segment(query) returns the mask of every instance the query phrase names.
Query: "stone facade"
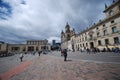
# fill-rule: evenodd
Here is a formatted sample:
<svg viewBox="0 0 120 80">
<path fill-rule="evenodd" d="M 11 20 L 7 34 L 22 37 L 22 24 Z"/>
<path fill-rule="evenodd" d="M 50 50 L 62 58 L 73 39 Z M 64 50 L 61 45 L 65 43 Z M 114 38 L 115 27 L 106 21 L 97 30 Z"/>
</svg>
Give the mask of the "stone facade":
<svg viewBox="0 0 120 80">
<path fill-rule="evenodd" d="M 85 49 L 88 48 L 94 48 L 94 47 L 102 49 L 102 48 L 106 48 L 110 47 L 108 48 L 119 47 L 120 49 L 120 0 L 117 0 L 114 2 L 109 6 L 105 6 L 105 8 L 104 13 L 106 14 L 106 18 L 103 20 L 101 20 L 97 23 L 93 25 L 89 28 L 83 31 L 78 34 L 75 34 L 69 37 L 71 38 L 68 40 L 64 40 L 62 39 L 66 39 L 67 36 L 64 37 L 61 37 L 61 44 L 62 42 L 61 47 L 64 48 L 68 48 L 68 41 L 71 41 L 72 49 L 75 50 L 79 50 L 83 48 Z M 64 34 L 68 34 L 66 33 L 62 34 L 64 33 L 62 31 L 61 36 L 63 36 Z M 70 34 L 71 34 L 73 33 L 68 33 Z"/>
<path fill-rule="evenodd" d="M 41 51 L 46 50 L 51 50 L 51 46 L 48 42 L 48 40 L 29 40 L 28 39 L 27 44 L 13 44 L 1 43 L 0 46 L 0 51 L 4 51 L 13 52 L 24 52 L 35 51 L 39 51 L 43 50 Z"/>
<path fill-rule="evenodd" d="M 4 43 L 5 42 L 0 42 L 0 51 L 4 51 L 8 50 L 8 44 Z"/>
<path fill-rule="evenodd" d="M 25 50 L 30 51 L 34 51 L 47 50 L 51 50 L 51 47 L 49 43 L 48 45 L 48 40 L 28 40 L 27 43 L 27 48 L 26 46 L 27 49 Z"/>
</svg>

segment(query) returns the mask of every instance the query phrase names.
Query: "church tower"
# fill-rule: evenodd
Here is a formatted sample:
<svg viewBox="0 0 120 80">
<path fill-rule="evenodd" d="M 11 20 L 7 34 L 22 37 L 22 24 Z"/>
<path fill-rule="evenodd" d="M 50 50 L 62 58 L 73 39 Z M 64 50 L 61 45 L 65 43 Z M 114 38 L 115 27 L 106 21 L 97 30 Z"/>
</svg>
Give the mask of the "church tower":
<svg viewBox="0 0 120 80">
<path fill-rule="evenodd" d="M 65 31 L 66 41 L 70 40 L 71 34 L 70 27 L 68 23 L 67 23 L 65 27 Z"/>
<path fill-rule="evenodd" d="M 62 30 L 61 33 L 61 49 L 67 49 L 69 45 L 70 48 L 70 43 L 71 41 L 70 40 L 73 35 L 75 35 L 75 31 L 74 27 L 71 31 L 69 24 L 67 23 L 65 27 L 65 31 Z M 69 41 L 69 42 L 68 43 L 68 41 Z"/>
</svg>

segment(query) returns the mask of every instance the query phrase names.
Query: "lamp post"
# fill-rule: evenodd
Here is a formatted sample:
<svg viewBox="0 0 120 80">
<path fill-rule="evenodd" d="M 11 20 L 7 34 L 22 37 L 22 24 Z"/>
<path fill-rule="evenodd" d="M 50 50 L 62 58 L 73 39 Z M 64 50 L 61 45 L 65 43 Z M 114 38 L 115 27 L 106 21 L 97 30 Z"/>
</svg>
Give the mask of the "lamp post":
<svg viewBox="0 0 120 80">
<path fill-rule="evenodd" d="M 45 45 L 44 48 L 45 52 L 47 49 L 47 45 L 46 47 L 47 43 L 47 40 L 45 40 L 44 45 Z"/>
<path fill-rule="evenodd" d="M 73 53 L 75 51 L 74 48 L 74 43 L 73 38 L 71 42 L 72 43 L 72 47 Z"/>
</svg>

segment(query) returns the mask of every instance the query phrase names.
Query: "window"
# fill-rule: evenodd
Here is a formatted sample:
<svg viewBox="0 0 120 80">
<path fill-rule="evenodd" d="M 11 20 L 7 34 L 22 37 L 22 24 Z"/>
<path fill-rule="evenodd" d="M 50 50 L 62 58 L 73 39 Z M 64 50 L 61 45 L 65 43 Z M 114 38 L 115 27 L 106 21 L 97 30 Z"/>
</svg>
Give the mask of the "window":
<svg viewBox="0 0 120 80">
<path fill-rule="evenodd" d="M 36 50 L 37 52 L 39 49 L 37 45 Z"/>
<path fill-rule="evenodd" d="M 107 39 L 105 39 L 105 45 L 108 45 L 109 44 L 109 40 Z"/>
<path fill-rule="evenodd" d="M 29 41 L 27 41 L 27 44 L 29 44 Z"/>
<path fill-rule="evenodd" d="M 85 40 L 87 40 L 87 36 L 86 35 Z"/>
<path fill-rule="evenodd" d="M 28 51 L 34 51 L 34 47 L 33 46 L 29 46 L 28 49 Z M 42 49 L 42 48 L 41 47 L 41 49 Z"/>
<path fill-rule="evenodd" d="M 1 43 L 0 45 L 0 51 L 1 49 Z"/>
<path fill-rule="evenodd" d="M 23 50 L 24 51 L 27 49 L 24 47 Z"/>
<path fill-rule="evenodd" d="M 82 41 L 84 41 L 84 38 L 82 38 Z"/>
<path fill-rule="evenodd" d="M 93 38 L 92 34 L 91 36 L 90 34 L 90 40 L 94 39 Z"/>
<path fill-rule="evenodd" d="M 79 45 L 78 43 L 78 47 L 79 49 Z"/>
<path fill-rule="evenodd" d="M 27 43 L 31 45 L 31 41 L 30 41 Z"/>
<path fill-rule="evenodd" d="M 111 23 L 114 23 L 114 20 L 112 20 Z"/>
<path fill-rule="evenodd" d="M 119 42 L 119 38 L 118 37 L 114 37 L 114 44 L 118 44 Z"/>
<path fill-rule="evenodd" d="M 96 30 L 100 29 L 98 28 L 97 26 Z"/>
<path fill-rule="evenodd" d="M 112 33 L 116 33 L 117 32 L 117 28 L 116 27 L 112 27 Z"/>
<path fill-rule="evenodd" d="M 82 47 L 81 43 L 80 46 L 81 47 Z"/>
<path fill-rule="evenodd" d="M 78 46 L 76 44 L 76 49 L 78 49 Z"/>
<path fill-rule="evenodd" d="M 33 46 L 34 45 L 34 41 L 32 41 Z"/>
<path fill-rule="evenodd" d="M 86 42 L 86 47 L 88 47 L 88 44 Z"/>
<path fill-rule="evenodd" d="M 98 32 L 97 35 L 97 37 L 100 37 L 100 32 Z"/>
<path fill-rule="evenodd" d="M 41 49 L 44 50 L 44 46 L 41 46 Z"/>
<path fill-rule="evenodd" d="M 102 45 L 101 42 L 101 40 L 98 40 L 98 45 Z"/>
<path fill-rule="evenodd" d="M 105 30 L 103 32 L 105 37 L 106 34 L 107 36 L 107 30 Z"/>
<path fill-rule="evenodd" d="M 83 46 L 84 48 L 84 44 L 83 42 Z"/>
<path fill-rule="evenodd" d="M 105 24 L 103 24 L 103 27 L 105 27 Z"/>
<path fill-rule="evenodd" d="M 110 10 L 109 13 L 110 16 L 113 15 L 113 10 Z"/>
<path fill-rule="evenodd" d="M 12 51 L 17 51 L 21 49 L 18 47 L 12 47 L 12 49 L 11 47 Z"/>
<path fill-rule="evenodd" d="M 120 4 L 118 7 L 120 11 Z"/>
<path fill-rule="evenodd" d="M 36 45 L 37 44 L 36 40 L 34 44 Z"/>
<path fill-rule="evenodd" d="M 80 41 L 81 43 L 81 38 Z"/>
<path fill-rule="evenodd" d="M 70 40 L 70 35 L 68 33 L 67 38 L 67 40 Z"/>
<path fill-rule="evenodd" d="M 93 38 L 92 34 L 91 36 L 90 34 L 90 38 Z"/>
</svg>

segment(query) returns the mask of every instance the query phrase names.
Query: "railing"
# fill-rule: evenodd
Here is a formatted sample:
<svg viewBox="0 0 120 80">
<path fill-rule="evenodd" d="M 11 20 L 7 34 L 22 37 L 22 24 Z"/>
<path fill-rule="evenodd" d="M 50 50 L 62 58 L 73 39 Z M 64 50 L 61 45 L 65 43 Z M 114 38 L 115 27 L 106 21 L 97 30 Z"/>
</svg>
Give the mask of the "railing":
<svg viewBox="0 0 120 80">
<path fill-rule="evenodd" d="M 97 37 L 91 37 L 93 38 L 88 38 L 88 41 L 92 41 L 97 40 Z"/>
</svg>

